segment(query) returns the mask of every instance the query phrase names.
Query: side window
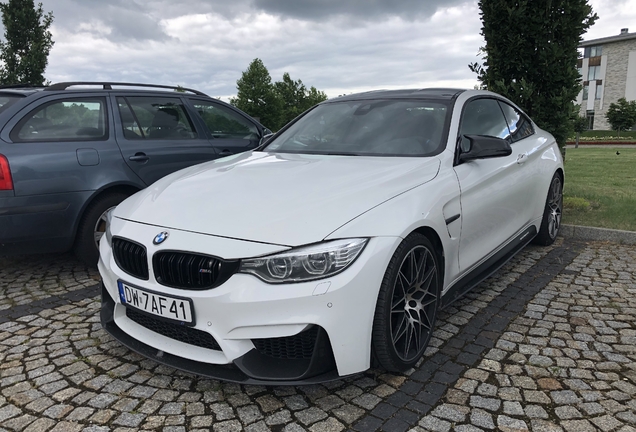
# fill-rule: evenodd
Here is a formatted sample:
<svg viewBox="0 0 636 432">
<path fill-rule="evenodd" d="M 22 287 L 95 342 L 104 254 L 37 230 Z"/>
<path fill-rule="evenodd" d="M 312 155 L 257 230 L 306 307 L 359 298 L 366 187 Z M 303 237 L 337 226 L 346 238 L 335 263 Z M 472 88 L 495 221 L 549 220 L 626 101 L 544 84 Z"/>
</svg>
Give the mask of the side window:
<svg viewBox="0 0 636 432">
<path fill-rule="evenodd" d="M 510 105 L 499 100 L 499 103 L 506 119 L 511 133 L 512 142 L 515 142 L 533 134 L 534 132 L 531 121 L 526 116 Z"/>
<path fill-rule="evenodd" d="M 182 102 L 179 98 L 163 97 L 117 97 L 118 107 L 122 122 L 124 136 L 128 139 L 170 139 L 174 140 L 193 139 L 197 137 L 196 132 Z"/>
<path fill-rule="evenodd" d="M 46 103 L 27 114 L 16 126 L 10 134 L 12 140 L 16 142 L 64 141 L 78 141 L 105 140 L 109 137 L 106 119 L 106 104 L 104 98 L 79 98 L 58 100 Z"/>
<path fill-rule="evenodd" d="M 251 122 L 244 117 L 230 109 L 214 102 L 199 100 L 191 100 L 194 107 L 200 115 L 213 137 L 222 139 L 225 138 L 253 140 L 259 139 L 259 135 L 257 127 Z"/>
<path fill-rule="evenodd" d="M 465 106 L 461 121 L 460 131 L 460 135 L 482 135 L 495 137 L 510 140 L 510 132 L 506 121 L 497 101 L 493 99 L 477 99 L 471 101 Z M 464 143 L 465 138 L 462 138 L 462 146 Z"/>
<path fill-rule="evenodd" d="M 483 135 L 496 137 L 504 139 L 509 138 L 510 133 L 506 122 L 502 112 L 496 100 L 492 99 L 477 99 L 468 103 L 464 109 L 460 131 L 461 135 Z"/>
</svg>

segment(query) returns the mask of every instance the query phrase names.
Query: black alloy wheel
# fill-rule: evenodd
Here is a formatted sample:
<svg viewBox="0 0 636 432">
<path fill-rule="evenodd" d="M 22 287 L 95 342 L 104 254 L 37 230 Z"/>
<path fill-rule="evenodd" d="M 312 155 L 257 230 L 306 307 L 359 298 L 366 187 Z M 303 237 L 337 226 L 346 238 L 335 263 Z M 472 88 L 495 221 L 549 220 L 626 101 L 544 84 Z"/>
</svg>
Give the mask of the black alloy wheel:
<svg viewBox="0 0 636 432">
<path fill-rule="evenodd" d="M 407 237 L 400 245 L 391 260 L 382 283 L 376 307 L 372 341 L 374 354 L 382 367 L 389 371 L 404 371 L 414 366 L 424 353 L 434 329 L 441 291 L 438 261 L 436 252 L 431 242 L 423 234 L 415 233 Z"/>
<path fill-rule="evenodd" d="M 534 243 L 545 246 L 551 245 L 555 241 L 560 230 L 563 206 L 563 184 L 560 176 L 558 173 L 553 176 L 548 192 L 542 220 L 539 232 L 533 241 Z"/>
</svg>

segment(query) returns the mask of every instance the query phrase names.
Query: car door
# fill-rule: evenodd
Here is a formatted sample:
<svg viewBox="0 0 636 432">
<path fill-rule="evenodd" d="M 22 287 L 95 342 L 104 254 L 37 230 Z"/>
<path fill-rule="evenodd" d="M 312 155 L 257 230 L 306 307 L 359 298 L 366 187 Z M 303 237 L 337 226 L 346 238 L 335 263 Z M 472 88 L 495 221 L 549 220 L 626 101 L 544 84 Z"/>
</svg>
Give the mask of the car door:
<svg viewBox="0 0 636 432">
<path fill-rule="evenodd" d="M 104 164 L 111 160 L 115 152 L 119 158 L 119 152 L 114 139 L 109 132 L 109 118 L 106 97 L 87 94 L 80 96 L 58 95 L 39 99 L 28 106 L 11 120 L 3 131 L 3 137 L 14 143 L 6 149 L 10 159 L 16 196 L 55 194 L 93 190 L 99 187 L 95 182 L 95 171 L 103 168 Z"/>
<path fill-rule="evenodd" d="M 180 169 L 216 158 L 217 154 L 203 130 L 197 130 L 187 111 L 184 101 L 179 96 L 158 96 L 148 95 L 140 96 L 120 95 L 115 97 L 119 123 L 116 129 L 116 137 L 123 156 L 129 167 L 148 185 L 165 176 Z"/>
<path fill-rule="evenodd" d="M 36 239 L 46 248 L 64 249 L 74 237 L 77 218 L 90 196 L 104 186 L 104 182 L 116 178 L 124 183 L 130 177 L 132 184 L 136 180 L 121 159 L 121 154 L 112 132 L 112 113 L 104 93 L 62 94 L 47 95 L 43 92 L 42 97 L 36 99 L 17 113 L 6 125 L 1 134 L 3 140 L 11 144 L 3 146 L 3 153 L 8 159 L 11 169 L 15 198 L 10 211 L 21 216 L 13 219 L 12 233 L 18 233 L 17 240 Z"/>
<path fill-rule="evenodd" d="M 454 168 L 460 185 L 462 220 L 459 260 L 460 273 L 467 271 L 509 240 L 528 223 L 529 196 L 533 188 L 527 166 L 526 148 L 512 143 L 512 153 L 508 156 L 474 160 L 458 164 Z M 461 119 L 458 141 L 467 139 L 463 135 L 480 135 L 496 137 L 512 141 L 508 124 L 498 101 L 492 98 L 471 99 L 464 107 Z"/>
<path fill-rule="evenodd" d="M 216 148 L 218 153 L 221 157 L 250 150 L 258 146 L 261 137 L 261 133 L 255 122 L 232 108 L 220 103 L 214 101 L 198 98 L 190 98 L 189 100 L 191 105 L 201 118 L 207 129 L 210 139 L 211 144 Z"/>
</svg>

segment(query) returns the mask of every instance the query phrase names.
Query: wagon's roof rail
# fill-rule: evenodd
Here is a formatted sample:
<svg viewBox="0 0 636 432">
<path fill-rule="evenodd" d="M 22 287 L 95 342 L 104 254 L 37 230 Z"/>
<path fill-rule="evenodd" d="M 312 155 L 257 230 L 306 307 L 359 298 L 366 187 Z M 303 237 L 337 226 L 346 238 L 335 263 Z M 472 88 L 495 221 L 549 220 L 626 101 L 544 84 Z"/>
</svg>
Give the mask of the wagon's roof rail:
<svg viewBox="0 0 636 432">
<path fill-rule="evenodd" d="M 44 91 L 52 91 L 65 90 L 73 86 L 100 86 L 105 90 L 112 90 L 113 86 L 136 87 L 150 88 L 171 89 L 177 91 L 189 92 L 197 95 L 209 97 L 205 93 L 192 89 L 179 86 L 173 86 L 154 84 L 119 82 L 101 82 L 79 81 L 74 82 L 64 82 L 52 84 L 44 88 Z"/>
</svg>

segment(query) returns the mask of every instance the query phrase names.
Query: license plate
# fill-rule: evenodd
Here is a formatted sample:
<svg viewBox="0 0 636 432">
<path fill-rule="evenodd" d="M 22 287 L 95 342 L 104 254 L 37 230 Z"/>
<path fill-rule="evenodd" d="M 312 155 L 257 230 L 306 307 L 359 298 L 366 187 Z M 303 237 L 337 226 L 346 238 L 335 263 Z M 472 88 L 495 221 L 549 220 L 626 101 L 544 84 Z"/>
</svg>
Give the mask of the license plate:
<svg viewBox="0 0 636 432">
<path fill-rule="evenodd" d="M 118 281 L 118 286 L 121 303 L 125 305 L 145 312 L 156 316 L 185 323 L 189 325 L 194 325 L 194 317 L 192 304 L 192 300 L 187 298 L 180 298 L 166 295 L 135 287 L 128 284 L 122 281 Z"/>
</svg>

